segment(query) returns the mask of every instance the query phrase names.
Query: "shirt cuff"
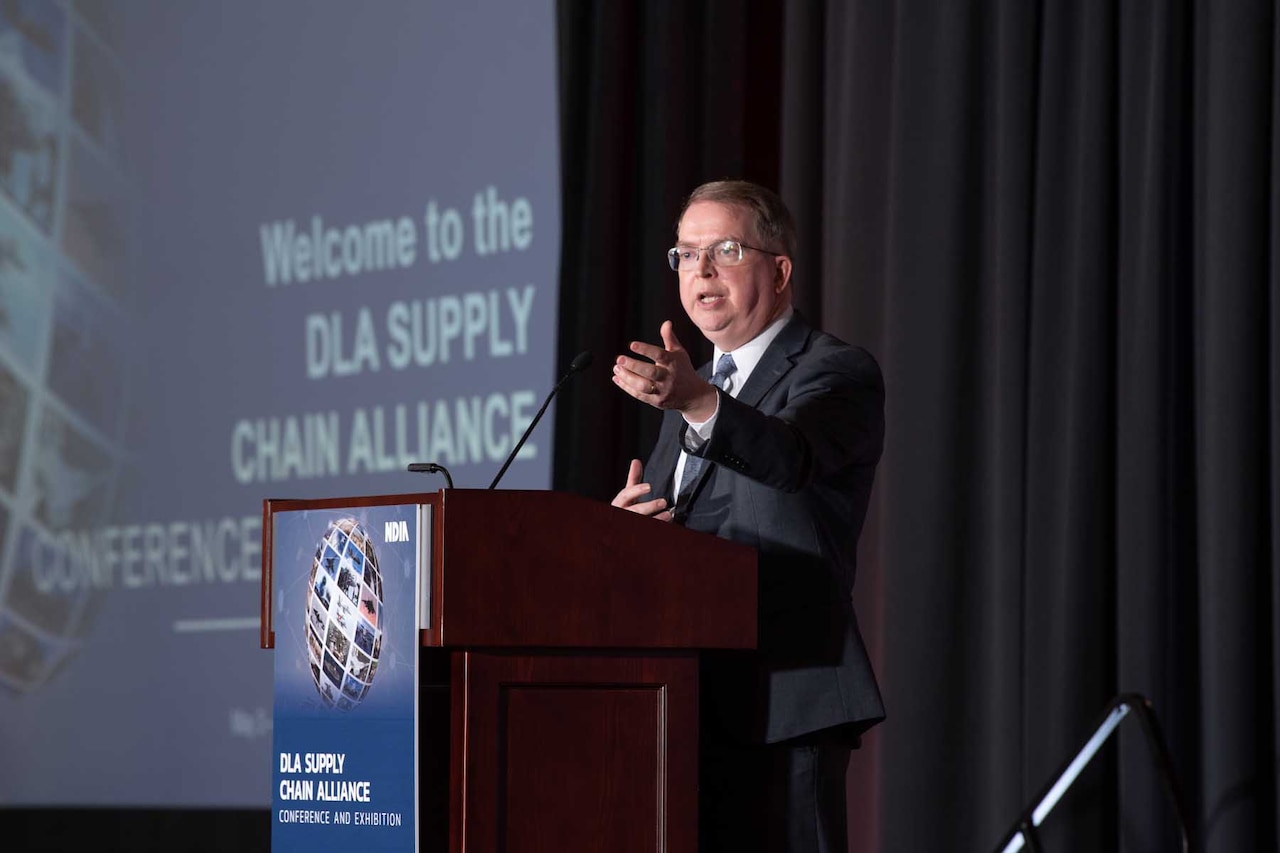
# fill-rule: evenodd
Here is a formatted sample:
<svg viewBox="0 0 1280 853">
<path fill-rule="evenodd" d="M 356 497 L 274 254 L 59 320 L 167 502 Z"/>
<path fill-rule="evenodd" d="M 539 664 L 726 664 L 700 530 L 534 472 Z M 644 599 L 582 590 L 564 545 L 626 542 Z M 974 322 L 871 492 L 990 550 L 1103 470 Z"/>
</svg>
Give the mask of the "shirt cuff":
<svg viewBox="0 0 1280 853">
<path fill-rule="evenodd" d="M 718 392 L 716 398 L 716 408 L 707 420 L 700 422 L 693 422 L 685 418 L 687 424 L 689 428 L 684 431 L 684 437 L 683 441 L 686 451 L 698 449 L 710 439 L 719 413 L 720 393 Z"/>
</svg>

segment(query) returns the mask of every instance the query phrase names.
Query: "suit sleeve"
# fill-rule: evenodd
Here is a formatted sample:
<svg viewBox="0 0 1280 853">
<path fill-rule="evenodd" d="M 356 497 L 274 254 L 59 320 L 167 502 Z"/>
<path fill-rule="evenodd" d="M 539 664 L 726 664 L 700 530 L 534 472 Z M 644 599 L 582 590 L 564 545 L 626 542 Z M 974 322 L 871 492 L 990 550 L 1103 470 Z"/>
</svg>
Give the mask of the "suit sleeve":
<svg viewBox="0 0 1280 853">
<path fill-rule="evenodd" d="M 884 387 L 880 369 L 869 353 L 858 348 L 842 347 L 800 360 L 784 380 L 782 407 L 774 414 L 766 414 L 725 394 L 721 394 L 719 415 L 712 436 L 700 449 L 698 455 L 769 487 L 792 493 L 854 467 L 874 465 L 882 454 L 884 435 Z"/>
</svg>

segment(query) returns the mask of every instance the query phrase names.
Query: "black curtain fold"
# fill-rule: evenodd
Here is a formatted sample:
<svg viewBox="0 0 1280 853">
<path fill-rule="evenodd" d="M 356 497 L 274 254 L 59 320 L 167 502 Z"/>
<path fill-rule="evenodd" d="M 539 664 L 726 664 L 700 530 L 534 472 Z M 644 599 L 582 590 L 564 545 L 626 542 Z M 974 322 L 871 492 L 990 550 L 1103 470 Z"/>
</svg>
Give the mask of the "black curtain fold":
<svg viewBox="0 0 1280 853">
<path fill-rule="evenodd" d="M 1117 687 L 1147 694 L 1154 703 L 1170 744 L 1178 744 L 1178 768 L 1194 808 L 1197 792 L 1199 710 L 1195 674 L 1199 668 L 1197 634 L 1195 489 L 1192 381 L 1192 265 L 1176 248 L 1191 246 L 1193 22 L 1189 7 L 1141 7 L 1136 4 L 1121 9 L 1120 27 L 1119 160 L 1116 374 L 1116 571 Z M 1118 789 L 1120 832 L 1126 850 L 1173 849 L 1172 816 L 1161 790 L 1151 783 L 1150 757 L 1136 732 L 1122 734 Z"/>
<path fill-rule="evenodd" d="M 1267 661 L 1266 627 L 1275 614 L 1264 602 L 1272 586 L 1269 469 L 1276 464 L 1268 450 L 1268 302 L 1273 299 L 1269 213 L 1271 208 L 1274 87 L 1274 8 L 1266 3 L 1198 4 L 1196 11 L 1193 252 L 1194 406 L 1201 737 L 1202 816 L 1206 838 L 1218 849 L 1238 849 L 1264 842 L 1275 850 L 1276 744 L 1273 731 L 1275 679 L 1267 676 L 1275 661 Z"/>
<path fill-rule="evenodd" d="M 1021 746 L 1024 779 L 1038 786 L 1080 745 L 1083 721 L 1090 721 L 1116 689 L 1114 666 L 1115 634 L 1113 564 L 1115 504 L 1111 473 L 1114 469 L 1115 383 L 1114 379 L 1115 265 L 1115 32 L 1111 3 L 1046 4 L 1041 30 L 1037 116 L 1035 193 L 1033 198 L 1027 351 L 1026 491 L 1023 575 L 1025 632 L 1022 647 L 1024 738 Z M 1096 773 L 1086 777 L 1046 836 L 1067 847 L 1086 848 L 1092 838 L 1106 837 L 1116 790 Z"/>
<path fill-rule="evenodd" d="M 642 410 L 609 382 L 612 360 L 634 340 L 658 341 L 661 322 L 672 319 L 679 338 L 698 362 L 711 354 L 680 308 L 676 278 L 666 263 L 665 252 L 674 242 L 674 224 L 684 198 L 699 182 L 736 174 L 776 186 L 778 171 L 782 6 L 780 2 L 666 2 L 563 0 L 558 4 L 563 195 L 563 231 L 561 261 L 560 360 L 565 364 L 582 348 L 593 350 L 597 365 L 563 394 L 557 410 L 555 488 L 610 499 L 624 483 L 629 458 L 645 456 L 656 438 L 660 415 Z"/>
</svg>

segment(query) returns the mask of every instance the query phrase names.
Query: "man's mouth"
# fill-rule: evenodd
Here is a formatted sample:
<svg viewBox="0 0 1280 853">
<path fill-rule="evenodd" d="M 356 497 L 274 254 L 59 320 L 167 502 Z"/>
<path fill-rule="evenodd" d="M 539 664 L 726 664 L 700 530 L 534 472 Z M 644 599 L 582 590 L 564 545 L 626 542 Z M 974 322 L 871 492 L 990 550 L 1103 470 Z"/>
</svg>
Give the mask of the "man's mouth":
<svg viewBox="0 0 1280 853">
<path fill-rule="evenodd" d="M 700 294 L 697 299 L 698 304 L 705 306 L 717 304 L 725 299 L 724 294 Z"/>
</svg>

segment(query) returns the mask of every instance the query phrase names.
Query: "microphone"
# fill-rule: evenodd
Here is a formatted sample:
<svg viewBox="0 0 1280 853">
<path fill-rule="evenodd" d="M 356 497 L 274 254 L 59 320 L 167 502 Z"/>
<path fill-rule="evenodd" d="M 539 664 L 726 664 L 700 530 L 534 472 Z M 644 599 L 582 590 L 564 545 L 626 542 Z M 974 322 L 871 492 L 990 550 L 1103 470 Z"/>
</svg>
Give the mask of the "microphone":
<svg viewBox="0 0 1280 853">
<path fill-rule="evenodd" d="M 407 467 L 408 472 L 415 473 L 430 473 L 428 474 L 440 473 L 444 475 L 448 488 L 454 488 L 453 480 L 450 473 L 445 466 L 435 463 L 428 462 L 426 463 L 410 463 Z"/>
<path fill-rule="evenodd" d="M 590 350 L 584 350 L 574 357 L 566 373 L 552 389 L 542 405 L 514 447 L 501 468 L 488 488 L 493 490 L 516 457 L 559 389 L 571 376 L 585 369 L 591 364 L 593 358 Z"/>
</svg>

